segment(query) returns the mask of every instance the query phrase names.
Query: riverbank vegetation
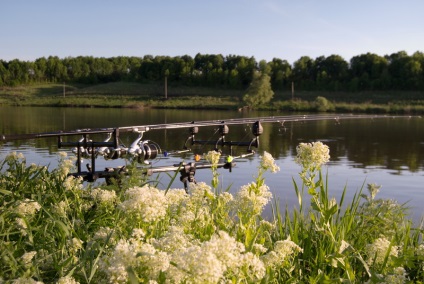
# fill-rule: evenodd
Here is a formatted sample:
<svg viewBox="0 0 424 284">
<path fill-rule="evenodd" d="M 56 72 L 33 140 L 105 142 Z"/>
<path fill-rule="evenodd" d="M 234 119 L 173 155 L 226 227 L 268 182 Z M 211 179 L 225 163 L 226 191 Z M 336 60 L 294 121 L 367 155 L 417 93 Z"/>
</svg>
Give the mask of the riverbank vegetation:
<svg viewBox="0 0 424 284">
<path fill-rule="evenodd" d="M 401 51 L 393 54 L 382 56 L 369 53 L 355 56 L 348 61 L 337 55 L 323 56 L 313 59 L 305 55 L 291 65 L 285 60 L 275 58 L 269 62 L 264 61 L 258 62 L 252 57 L 197 54 L 194 58 L 188 55 L 175 57 L 159 56 L 99 58 L 84 56 L 60 59 L 54 56 L 39 58 L 32 62 L 15 59 L 8 62 L 0 60 L 0 105 L 31 105 L 105 107 L 141 107 L 239 109 L 244 107 L 291 111 L 333 111 L 401 113 L 422 113 L 424 108 L 424 54 L 418 51 L 411 55 Z M 274 94 L 270 102 L 260 103 L 250 95 L 246 97 L 250 87 L 254 82 L 255 76 L 268 79 L 266 83 Z M 264 93 L 271 93 L 267 89 Z"/>
<path fill-rule="evenodd" d="M 247 110 L 246 104 L 243 99 L 248 91 L 209 88 L 204 87 L 168 86 L 168 99 L 163 98 L 163 84 L 116 82 L 96 85 L 72 84 L 68 85 L 58 84 L 34 84 L 25 86 L 0 88 L 0 105 L 27 106 L 92 107 L 154 108 L 170 108 L 240 110 Z M 322 91 L 316 92 L 302 91 L 290 92 L 276 91 L 271 101 L 255 109 L 295 112 L 319 112 L 402 114 L 424 114 L 424 93 L 417 91 L 371 91 L 355 93 L 335 92 L 326 92 Z"/>
<path fill-rule="evenodd" d="M 294 209 L 287 207 L 283 212 L 274 204 L 272 218 L 264 219 L 261 212 L 273 199 L 264 177 L 265 172 L 277 174 L 280 169 L 270 154 L 263 152 L 255 180 L 232 193 L 221 190 L 216 170 L 210 186 L 203 182 L 191 184 L 189 194 L 183 189 L 158 190 L 154 184 L 133 176 L 111 186 L 83 187 L 78 179 L 67 176 L 75 162 L 61 154 L 59 167 L 51 171 L 36 165 L 27 165 L 23 156 L 11 152 L 0 166 L 0 266 L 0 282 L 13 283 L 410 283 L 420 283 L 424 277 L 424 249 L 422 227 L 414 227 L 407 215 L 407 208 L 392 200 L 383 200 L 376 197 L 380 186 L 368 183 L 367 192 L 361 190 L 348 202 L 343 196 L 337 201 L 332 197 L 321 168 L 329 159 L 329 148 L 320 142 L 298 144 L 296 161 L 300 168 L 301 184 L 292 183 L 298 202 Z M 220 153 L 211 151 L 203 157 L 213 165 L 220 159 Z"/>
</svg>

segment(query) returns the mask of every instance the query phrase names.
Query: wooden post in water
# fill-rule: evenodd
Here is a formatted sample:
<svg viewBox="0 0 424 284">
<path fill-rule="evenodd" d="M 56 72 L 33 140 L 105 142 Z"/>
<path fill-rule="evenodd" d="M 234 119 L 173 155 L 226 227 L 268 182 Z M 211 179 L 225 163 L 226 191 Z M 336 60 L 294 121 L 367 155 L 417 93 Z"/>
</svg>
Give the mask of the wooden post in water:
<svg viewBox="0 0 424 284">
<path fill-rule="evenodd" d="M 165 99 L 169 98 L 168 97 L 167 82 L 167 77 L 168 77 L 170 72 L 169 71 L 167 68 L 164 73 L 165 81 L 164 91 L 165 93 Z"/>
<path fill-rule="evenodd" d="M 165 76 L 165 84 L 164 89 L 165 99 L 167 99 L 167 76 Z"/>
<path fill-rule="evenodd" d="M 294 97 L 294 82 L 292 81 L 291 85 L 292 99 L 293 101 Z"/>
</svg>

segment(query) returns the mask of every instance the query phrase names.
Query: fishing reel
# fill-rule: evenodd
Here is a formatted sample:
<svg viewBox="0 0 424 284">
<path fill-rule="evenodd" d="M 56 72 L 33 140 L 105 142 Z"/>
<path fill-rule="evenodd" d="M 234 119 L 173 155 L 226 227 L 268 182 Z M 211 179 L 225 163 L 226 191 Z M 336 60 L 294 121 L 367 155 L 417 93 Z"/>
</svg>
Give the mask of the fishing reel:
<svg viewBox="0 0 424 284">
<path fill-rule="evenodd" d="M 228 141 L 224 138 L 229 132 L 229 128 L 223 120 L 222 125 L 219 125 L 218 130 L 220 137 L 216 141 L 204 140 L 196 140 L 195 136 L 199 131 L 197 126 L 189 128 L 189 136 L 186 140 L 183 147 L 185 149 L 189 149 L 193 145 L 215 145 L 214 151 L 221 151 L 221 148 L 225 146 L 229 147 L 230 155 L 232 155 L 233 146 L 247 146 L 247 153 L 254 153 L 252 147 L 259 148 L 259 137 L 263 132 L 263 127 L 259 121 L 254 122 L 251 129 L 252 133 L 255 137 L 248 141 Z"/>
<path fill-rule="evenodd" d="M 103 156 L 106 160 L 111 159 L 125 158 L 130 159 L 136 159 L 138 163 L 143 163 L 148 164 L 148 161 L 156 158 L 162 151 L 159 145 L 153 141 L 147 140 L 142 140 L 143 135 L 145 131 L 139 131 L 139 135 L 135 141 L 131 143 L 130 147 L 126 147 L 123 145 L 119 145 L 119 147 L 101 147 L 96 150 L 96 154 Z M 110 134 L 108 138 L 104 142 L 109 141 L 112 135 Z"/>
</svg>

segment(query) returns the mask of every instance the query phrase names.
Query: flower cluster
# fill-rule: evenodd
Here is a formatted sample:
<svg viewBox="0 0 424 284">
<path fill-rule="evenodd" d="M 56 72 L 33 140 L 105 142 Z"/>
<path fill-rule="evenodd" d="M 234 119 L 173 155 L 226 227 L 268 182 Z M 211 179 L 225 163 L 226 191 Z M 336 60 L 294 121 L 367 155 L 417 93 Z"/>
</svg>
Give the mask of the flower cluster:
<svg viewBox="0 0 424 284">
<path fill-rule="evenodd" d="M 15 209 L 15 212 L 24 216 L 32 216 L 38 211 L 42 208 L 41 207 L 39 203 L 35 201 L 27 199 L 25 199 L 19 203 Z"/>
<path fill-rule="evenodd" d="M 291 258 L 295 256 L 299 253 L 303 252 L 303 249 L 289 239 L 281 241 L 276 241 L 274 245 L 274 249 L 261 257 L 266 266 L 273 267 L 277 268 L 278 266 L 282 267 L 286 263 L 288 263 Z"/>
<path fill-rule="evenodd" d="M 328 146 L 320 142 L 314 142 L 310 143 L 301 143 L 296 147 L 297 155 L 294 161 L 303 167 L 302 168 L 306 170 L 310 170 L 314 171 L 318 169 L 324 164 L 328 162 L 330 158 Z"/>
<path fill-rule="evenodd" d="M 216 166 L 218 163 L 221 155 L 220 152 L 216 151 L 209 151 L 208 153 L 204 155 L 205 159 L 213 165 L 211 166 Z"/>
<path fill-rule="evenodd" d="M 96 188 L 91 191 L 91 196 L 95 202 L 97 204 L 104 207 L 108 207 L 112 206 L 116 203 L 117 199 L 117 196 L 115 191 L 111 190 L 105 190 L 98 188 Z"/>
<path fill-rule="evenodd" d="M 316 171 L 320 170 L 322 165 L 328 162 L 330 158 L 328 146 L 320 142 L 313 142 L 311 143 L 301 143 L 296 147 L 297 155 L 294 161 L 298 164 L 301 165 L 302 169 L 300 176 L 305 184 L 310 187 L 313 184 Z"/>
<path fill-rule="evenodd" d="M 167 212 L 168 203 L 166 198 L 164 192 L 156 188 L 148 186 L 141 187 L 136 187 L 128 189 L 125 193 L 126 200 L 119 204 L 119 208 L 128 215 L 147 223 L 154 222 L 160 220 L 164 218 Z"/>
<path fill-rule="evenodd" d="M 264 154 L 261 157 L 260 167 L 265 170 L 269 170 L 273 173 L 275 173 L 279 171 L 280 169 L 276 164 L 274 159 L 271 154 L 265 151 L 264 150 Z"/>
<path fill-rule="evenodd" d="M 389 256 L 393 256 L 397 257 L 398 255 L 398 247 L 396 246 L 391 246 L 391 243 L 384 237 L 382 237 L 377 239 L 371 244 L 367 244 L 366 249 L 368 254 L 367 263 L 370 264 L 379 264 L 383 263 L 383 262 L 388 252 Z"/>
<path fill-rule="evenodd" d="M 272 194 L 268 186 L 264 185 L 259 186 L 253 182 L 247 185 L 242 186 L 235 196 L 233 203 L 234 209 L 239 212 L 243 212 L 244 215 L 254 216 L 262 213 L 262 211 L 264 208 L 272 198 Z"/>
</svg>

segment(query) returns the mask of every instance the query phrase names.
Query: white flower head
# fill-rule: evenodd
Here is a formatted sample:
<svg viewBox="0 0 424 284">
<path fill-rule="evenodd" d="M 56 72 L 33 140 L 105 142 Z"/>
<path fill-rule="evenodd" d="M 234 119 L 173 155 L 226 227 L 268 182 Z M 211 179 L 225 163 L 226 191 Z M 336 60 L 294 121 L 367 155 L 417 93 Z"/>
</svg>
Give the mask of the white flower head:
<svg viewBox="0 0 424 284">
<path fill-rule="evenodd" d="M 125 192 L 126 200 L 120 204 L 119 203 L 119 208 L 127 214 L 148 223 L 157 221 L 162 219 L 166 216 L 168 205 L 167 199 L 163 191 L 157 189 L 149 186 L 145 186 L 141 187 L 137 187 L 131 188 Z"/>
<path fill-rule="evenodd" d="M 210 151 L 206 154 L 204 155 L 205 159 L 211 163 L 213 165 L 211 166 L 216 166 L 218 164 L 221 154 L 220 152 L 212 150 L 213 151 Z"/>
<path fill-rule="evenodd" d="M 376 239 L 373 244 L 368 244 L 366 247 L 368 254 L 368 256 L 367 263 L 370 264 L 374 263 L 379 264 L 383 263 L 385 257 L 389 250 L 389 256 L 398 256 L 398 247 L 396 246 L 391 246 L 390 248 L 390 241 L 389 241 L 384 237 L 383 237 Z"/>
<path fill-rule="evenodd" d="M 276 164 L 274 159 L 271 154 L 265 151 L 263 152 L 265 153 L 261 156 L 261 160 L 260 164 L 261 168 L 265 170 L 269 170 L 273 173 L 275 173 L 279 171 L 280 169 Z"/>
<path fill-rule="evenodd" d="M 321 166 L 329 161 L 330 157 L 329 152 L 329 147 L 321 142 L 313 142 L 311 143 L 301 143 L 296 147 L 297 153 L 297 157 L 295 158 L 295 162 L 302 166 L 303 169 L 306 170 L 315 171 L 316 169 L 320 169 Z"/>
<path fill-rule="evenodd" d="M 23 200 L 25 201 L 20 201 L 20 202 L 16 208 L 15 207 L 15 212 L 22 215 L 27 216 L 32 216 L 38 211 L 41 209 L 41 205 L 36 201 L 35 201 L 28 199 Z"/>
</svg>

